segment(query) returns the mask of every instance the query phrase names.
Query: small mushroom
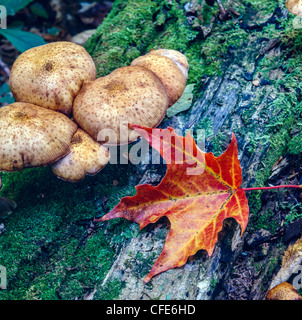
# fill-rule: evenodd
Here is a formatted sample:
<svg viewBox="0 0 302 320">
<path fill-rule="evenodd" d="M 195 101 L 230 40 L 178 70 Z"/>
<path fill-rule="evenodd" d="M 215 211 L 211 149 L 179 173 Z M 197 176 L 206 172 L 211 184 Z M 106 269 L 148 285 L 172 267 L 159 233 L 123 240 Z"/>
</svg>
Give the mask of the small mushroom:
<svg viewBox="0 0 302 320">
<path fill-rule="evenodd" d="M 79 128 L 74 135 L 72 139 L 70 147 L 71 151 L 70 153 L 52 165 L 52 170 L 55 175 L 60 178 L 66 181 L 75 182 L 84 179 L 86 174 L 90 175 L 94 175 L 98 173 L 108 162 L 110 158 L 109 150 L 97 142 L 92 139 L 87 133 L 80 129 Z"/>
<path fill-rule="evenodd" d="M 300 16 L 302 16 L 302 0 L 286 0 L 285 5 L 289 12 L 290 12 L 295 15 Z"/>
<path fill-rule="evenodd" d="M 266 300 L 302 300 L 302 297 L 297 291 L 290 283 L 286 282 L 282 282 L 282 283 L 276 286 L 269 291 L 266 296 Z"/>
<path fill-rule="evenodd" d="M 63 114 L 28 103 L 17 102 L 0 108 L 0 170 L 5 171 L 13 171 L 20 170 L 31 167 L 43 166 L 56 161 L 70 152 L 69 146 L 72 138 L 77 129 L 77 125 L 71 120 Z"/>
<path fill-rule="evenodd" d="M 131 66 L 141 66 L 146 68 L 150 70 L 156 74 L 159 78 L 163 84 L 167 92 L 169 100 L 169 107 L 171 106 L 180 98 L 184 91 L 188 74 L 188 63 L 186 57 L 179 52 L 174 50 L 162 49 L 154 50 L 143 56 L 141 56 L 132 61 Z"/>
<path fill-rule="evenodd" d="M 73 112 L 73 116 L 78 125 L 91 136 L 94 140 L 107 143 L 106 134 L 109 138 L 108 145 L 121 144 L 125 144 L 137 139 L 137 135 L 133 134 L 133 130 L 128 129 L 128 123 L 132 123 L 150 127 L 155 127 L 160 123 L 165 115 L 168 105 L 168 97 L 165 88 L 157 76 L 152 71 L 140 66 L 129 66 L 119 68 L 115 70 L 107 76 L 85 83 L 74 101 Z"/>
<path fill-rule="evenodd" d="M 94 80 L 96 76 L 96 71 L 94 63 L 91 57 L 83 47 L 77 44 L 71 42 L 59 41 L 32 48 L 26 51 L 19 56 L 13 64 L 9 81 L 9 85 L 14 97 L 17 102 L 25 102 L 30 103 L 64 113 L 66 115 L 70 115 L 72 108 L 74 98 L 80 90 L 84 81 Z"/>
<path fill-rule="evenodd" d="M 184 55 L 180 52 L 176 50 L 170 49 L 158 49 L 156 50 L 152 50 L 148 53 L 151 55 L 158 55 L 167 57 L 171 59 L 175 62 L 182 72 L 186 80 L 188 79 L 188 72 L 189 66 L 188 61 L 185 55 Z"/>
</svg>

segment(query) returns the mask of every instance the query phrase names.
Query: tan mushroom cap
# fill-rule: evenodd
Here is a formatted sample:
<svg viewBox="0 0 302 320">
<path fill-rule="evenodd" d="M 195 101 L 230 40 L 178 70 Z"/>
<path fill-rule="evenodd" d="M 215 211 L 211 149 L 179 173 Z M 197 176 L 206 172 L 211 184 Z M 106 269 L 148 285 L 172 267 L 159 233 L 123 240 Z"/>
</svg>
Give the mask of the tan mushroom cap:
<svg viewBox="0 0 302 320">
<path fill-rule="evenodd" d="M 302 300 L 302 297 L 297 291 L 290 283 L 286 282 L 282 282 L 282 283 L 276 286 L 269 291 L 266 296 L 266 300 Z"/>
<path fill-rule="evenodd" d="M 131 66 L 141 66 L 146 68 L 150 70 L 156 74 L 159 78 L 163 84 L 167 92 L 169 99 L 169 106 L 171 106 L 180 98 L 184 91 L 186 83 L 186 78 L 183 74 L 181 70 L 177 65 L 171 58 L 157 54 L 151 53 L 153 54 L 148 53 L 148 54 L 139 57 L 132 61 Z"/>
<path fill-rule="evenodd" d="M 66 116 L 71 114 L 73 101 L 80 89 L 84 81 L 94 80 L 96 76 L 96 71 L 94 63 L 91 57 L 83 47 L 74 43 L 62 41 L 60 42 L 55 42 L 29 49 L 20 55 L 13 64 L 9 81 L 9 85 L 14 97 L 17 102 L 26 102 L 64 113 Z"/>
<path fill-rule="evenodd" d="M 102 142 L 106 141 L 106 134 L 109 138 L 108 145 L 120 144 L 124 144 L 137 139 L 138 135 L 133 134 L 135 131 L 128 129 L 128 123 L 151 127 L 157 126 L 162 120 L 165 115 L 168 105 L 168 97 L 164 87 L 158 77 L 151 71 L 139 66 L 127 66 L 115 70 L 110 74 L 106 76 L 84 84 L 82 89 L 74 101 L 73 114 L 74 119 L 82 129 L 88 133 L 93 139 Z"/>
<path fill-rule="evenodd" d="M 70 147 L 71 151 L 70 153 L 52 165 L 52 170 L 55 175 L 60 178 L 66 181 L 75 182 L 84 179 L 86 174 L 91 175 L 97 174 L 100 170 L 104 168 L 108 162 L 110 158 L 109 150 L 97 142 L 92 139 L 84 130 L 78 129 L 74 135 L 72 139 Z"/>
<path fill-rule="evenodd" d="M 151 50 L 148 54 L 154 55 L 158 55 L 165 56 L 173 60 L 181 70 L 186 80 L 187 80 L 188 76 L 189 63 L 185 55 L 178 51 L 173 49 L 158 49 L 156 50 Z"/>
<path fill-rule="evenodd" d="M 63 114 L 37 106 L 32 104 L 15 102 L 15 103 L 0 108 L 0 170 L 5 171 L 13 171 L 20 170 L 31 167 L 43 166 L 56 161 L 70 152 L 69 146 L 72 138 L 77 129 L 77 125 L 71 120 Z"/>
<path fill-rule="evenodd" d="M 287 0 L 285 4 L 286 8 L 293 14 L 298 16 L 302 16 L 302 0 Z"/>
</svg>

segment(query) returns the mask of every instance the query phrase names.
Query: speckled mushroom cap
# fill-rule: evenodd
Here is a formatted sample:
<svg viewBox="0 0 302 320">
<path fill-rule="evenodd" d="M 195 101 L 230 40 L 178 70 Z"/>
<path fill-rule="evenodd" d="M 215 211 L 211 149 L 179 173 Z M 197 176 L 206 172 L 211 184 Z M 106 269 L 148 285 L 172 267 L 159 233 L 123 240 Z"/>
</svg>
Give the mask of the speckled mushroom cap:
<svg viewBox="0 0 302 320">
<path fill-rule="evenodd" d="M 100 170 L 104 168 L 108 162 L 110 158 L 109 150 L 91 138 L 84 130 L 78 129 L 74 135 L 72 139 L 70 147 L 71 151 L 70 153 L 52 165 L 52 170 L 55 175 L 60 178 L 66 181 L 75 182 L 84 179 L 86 174 L 91 175 L 97 174 Z"/>
<path fill-rule="evenodd" d="M 293 14 L 298 16 L 302 16 L 302 0 L 286 0 L 286 1 L 285 5 L 288 10 Z"/>
<path fill-rule="evenodd" d="M 270 290 L 268 292 L 266 296 L 266 300 L 302 300 L 302 296 L 296 290 L 293 285 L 287 282 L 282 282 L 282 283 L 274 287 Z"/>
<path fill-rule="evenodd" d="M 56 161 L 70 152 L 69 146 L 72 138 L 77 129 L 77 125 L 71 120 L 63 114 L 31 104 L 15 102 L 15 103 L 0 108 L 0 170 L 5 171 L 12 171 L 21 170 L 25 168 L 32 167 L 42 166 Z"/>
<path fill-rule="evenodd" d="M 172 59 L 168 57 L 152 51 L 144 56 L 141 56 L 132 61 L 131 66 L 141 66 L 146 68 L 150 70 L 156 74 L 160 79 L 164 86 L 167 92 L 169 99 L 169 106 L 171 106 L 180 98 L 184 91 L 186 83 L 187 77 L 179 67 Z"/>
<path fill-rule="evenodd" d="M 182 72 L 186 80 L 188 79 L 188 72 L 189 66 L 188 61 L 185 55 L 184 55 L 180 52 L 176 50 L 170 49 L 159 49 L 157 50 L 152 50 L 147 54 L 154 55 L 158 55 L 165 56 L 171 59 L 175 62 Z"/>
<path fill-rule="evenodd" d="M 13 64 L 9 81 L 9 85 L 14 97 L 17 102 L 27 102 L 50 109 L 62 112 L 66 115 L 71 115 L 73 101 L 80 89 L 84 81 L 94 80 L 96 76 L 96 71 L 94 63 L 91 57 L 83 47 L 74 43 L 62 41 L 63 42 L 55 42 L 29 49 L 20 55 Z"/>
<path fill-rule="evenodd" d="M 137 135 L 133 134 L 135 131 L 128 129 L 128 123 L 151 127 L 157 126 L 162 120 L 165 115 L 168 105 L 168 97 L 163 85 L 157 76 L 152 72 L 144 67 L 136 66 L 127 66 L 115 70 L 110 74 L 106 76 L 84 84 L 84 85 L 74 102 L 73 113 L 74 119 L 82 129 L 88 133 L 94 139 L 101 142 L 107 141 L 105 135 L 109 137 L 108 145 L 120 144 L 124 144 L 137 139 Z"/>
</svg>

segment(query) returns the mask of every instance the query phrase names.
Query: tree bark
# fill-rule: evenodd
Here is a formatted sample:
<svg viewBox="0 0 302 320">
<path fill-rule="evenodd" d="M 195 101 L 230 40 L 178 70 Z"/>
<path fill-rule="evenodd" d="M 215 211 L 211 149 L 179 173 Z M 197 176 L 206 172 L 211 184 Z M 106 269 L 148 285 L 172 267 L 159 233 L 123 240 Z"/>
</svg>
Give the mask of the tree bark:
<svg viewBox="0 0 302 320">
<path fill-rule="evenodd" d="M 232 131 L 236 133 L 239 145 L 239 158 L 242 164 L 243 180 L 243 187 L 249 187 L 278 183 L 291 176 L 290 171 L 295 175 L 288 179 L 296 184 L 301 174 L 299 167 L 300 155 L 292 155 L 286 147 L 296 131 L 300 111 L 288 99 L 286 108 L 280 104 L 287 92 L 280 80 L 288 76 L 286 68 L 286 47 L 282 46 L 280 38 L 283 29 L 278 30 L 280 19 L 288 19 L 288 13 L 284 7 L 280 7 L 271 12 L 263 13 L 255 7 L 245 5 L 242 18 L 236 21 L 238 28 L 245 31 L 246 40 L 239 46 L 230 46 L 222 62 L 220 74 L 209 76 L 200 74 L 197 84 L 196 99 L 190 110 L 164 120 L 160 127 L 170 126 L 183 130 L 201 128 L 207 130 L 206 151 L 223 151 L 229 142 Z M 210 258 L 203 250 L 190 258 L 185 266 L 165 272 L 157 276 L 147 286 L 143 282 L 143 276 L 161 252 L 170 224 L 165 220 L 146 228 L 135 237 L 122 245 L 110 270 L 101 285 L 105 286 L 116 279 L 126 284 L 117 299 L 263 299 L 273 276 L 279 268 L 280 260 L 280 253 L 288 245 L 281 236 L 285 230 L 280 227 L 273 231 L 264 226 L 256 226 L 258 217 L 265 214 L 272 204 L 278 202 L 274 210 L 291 194 L 297 202 L 297 192 L 287 191 L 281 195 L 258 192 L 248 194 L 251 213 L 248 227 L 242 238 L 240 227 L 231 219 L 226 220 L 214 252 Z M 151 170 L 139 165 L 136 169 L 144 175 L 142 182 L 159 182 L 163 174 L 158 174 L 156 168 Z M 292 167 L 283 166 L 283 175 L 273 173 L 273 166 L 280 157 L 284 159 L 291 159 Z M 199 34 L 203 39 L 220 36 L 218 29 L 208 26 L 211 30 L 206 36 Z M 275 28 L 274 38 L 268 38 L 264 28 Z M 179 13 L 187 16 L 187 22 L 191 15 L 179 4 Z M 293 83 L 289 95 L 294 94 L 298 88 L 298 83 Z M 187 5 L 193 12 L 197 1 L 191 1 Z M 265 61 L 277 61 L 272 65 L 266 68 Z M 277 223 L 282 222 L 283 217 L 275 218 Z M 215 16 L 215 23 L 223 23 Z M 294 115 L 291 119 L 286 114 Z M 204 26 L 199 30 L 206 30 Z"/>
</svg>

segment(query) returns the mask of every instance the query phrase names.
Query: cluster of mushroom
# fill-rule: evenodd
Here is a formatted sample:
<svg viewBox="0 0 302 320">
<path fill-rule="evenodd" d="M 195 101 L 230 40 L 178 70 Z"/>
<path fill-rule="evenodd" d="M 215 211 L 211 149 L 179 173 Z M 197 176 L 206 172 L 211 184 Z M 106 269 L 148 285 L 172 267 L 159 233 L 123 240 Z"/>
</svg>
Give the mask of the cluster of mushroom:
<svg viewBox="0 0 302 320">
<path fill-rule="evenodd" d="M 9 81 L 9 85 L 16 102 L 0 108 L 0 171 L 13 171 L 50 164 L 55 175 L 66 181 L 78 181 L 84 178 L 86 174 L 93 175 L 100 171 L 110 160 L 109 150 L 104 146 L 105 141 L 118 145 L 131 142 L 138 137 L 127 127 L 127 135 L 121 135 L 121 126 L 131 123 L 154 128 L 163 120 L 167 109 L 179 99 L 185 88 L 189 67 L 186 57 L 178 51 L 165 49 L 153 50 L 147 54 L 136 59 L 128 66 L 117 69 L 108 75 L 97 79 L 95 66 L 91 57 L 83 47 L 74 43 L 62 41 L 48 44 L 30 49 L 20 55 L 13 65 Z M 104 139 L 104 133 L 109 132 Z"/>
</svg>

